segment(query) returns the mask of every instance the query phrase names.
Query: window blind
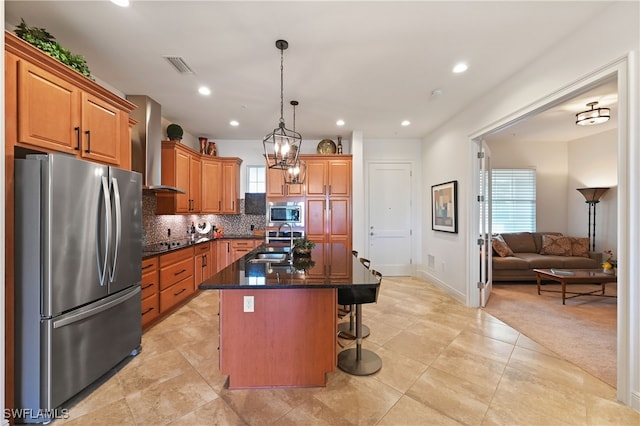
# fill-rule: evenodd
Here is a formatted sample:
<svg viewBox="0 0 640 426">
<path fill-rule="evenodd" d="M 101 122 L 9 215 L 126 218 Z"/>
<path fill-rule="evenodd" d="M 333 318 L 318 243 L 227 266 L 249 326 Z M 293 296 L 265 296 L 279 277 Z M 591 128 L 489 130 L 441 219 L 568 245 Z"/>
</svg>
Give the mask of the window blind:
<svg viewBox="0 0 640 426">
<path fill-rule="evenodd" d="M 536 169 L 492 169 L 492 232 L 496 233 L 511 232 L 536 232 Z"/>
</svg>

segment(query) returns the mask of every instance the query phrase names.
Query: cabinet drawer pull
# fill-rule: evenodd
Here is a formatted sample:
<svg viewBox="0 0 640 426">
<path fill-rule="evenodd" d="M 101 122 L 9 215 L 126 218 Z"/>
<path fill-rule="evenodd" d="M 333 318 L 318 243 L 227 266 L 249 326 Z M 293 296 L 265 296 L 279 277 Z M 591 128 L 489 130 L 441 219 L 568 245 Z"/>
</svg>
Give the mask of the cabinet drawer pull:
<svg viewBox="0 0 640 426">
<path fill-rule="evenodd" d="M 174 276 L 176 276 L 182 273 L 186 272 L 186 269 L 183 269 L 179 271 L 174 273 Z"/>
<path fill-rule="evenodd" d="M 154 267 L 154 264 L 149 264 L 147 265 L 142 267 L 143 270 L 148 269 Z"/>
<path fill-rule="evenodd" d="M 91 147 L 90 142 L 91 144 L 90 137 L 90 132 L 88 129 L 85 133 L 87 137 L 87 149 L 85 151 L 86 153 L 90 153 L 91 151 Z"/>
<path fill-rule="evenodd" d="M 74 127 L 74 131 L 76 132 L 77 146 L 76 144 L 75 150 L 80 150 L 81 139 L 80 134 L 80 127 Z"/>
<path fill-rule="evenodd" d="M 179 291 L 180 292 L 174 293 L 174 296 L 178 296 L 179 295 L 185 291 L 186 291 L 186 288 L 184 288 Z"/>
<path fill-rule="evenodd" d="M 149 313 L 153 310 L 155 309 L 152 307 L 149 308 L 141 314 L 143 316 L 148 313 Z"/>
<path fill-rule="evenodd" d="M 153 286 L 156 283 L 151 283 L 141 288 L 141 290 L 144 290 Z"/>
</svg>

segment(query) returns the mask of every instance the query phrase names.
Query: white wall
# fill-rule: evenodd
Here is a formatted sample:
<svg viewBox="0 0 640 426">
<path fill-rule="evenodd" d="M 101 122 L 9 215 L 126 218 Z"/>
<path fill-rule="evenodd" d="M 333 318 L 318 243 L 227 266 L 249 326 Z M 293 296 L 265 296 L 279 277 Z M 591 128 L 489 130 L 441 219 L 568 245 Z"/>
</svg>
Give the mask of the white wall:
<svg viewBox="0 0 640 426">
<path fill-rule="evenodd" d="M 423 187 L 451 180 L 459 180 L 459 234 L 447 234 L 430 231 L 430 211 L 427 203 L 423 203 L 424 216 L 423 260 L 429 252 L 449 266 L 443 270 L 431 271 L 422 265 L 419 271 L 423 277 L 436 283 L 469 305 L 477 306 L 478 300 L 474 293 L 472 272 L 474 268 L 468 259 L 475 236 L 470 234 L 470 226 L 474 226 L 469 212 L 474 194 L 472 187 L 475 149 L 469 138 L 484 134 L 509 120 L 543 107 L 549 97 L 557 99 L 566 94 L 577 82 L 603 74 L 612 69 L 618 70 L 623 80 L 628 75 L 630 80 L 620 87 L 625 108 L 623 119 L 630 130 L 622 132 L 619 147 L 624 182 L 618 182 L 625 194 L 618 194 L 628 211 L 617 213 L 624 221 L 620 226 L 629 233 L 623 246 L 629 259 L 627 275 L 629 289 L 623 289 L 629 300 L 619 301 L 619 323 L 624 322 L 626 329 L 620 337 L 618 397 L 626 403 L 640 410 L 640 329 L 638 325 L 640 298 L 640 271 L 636 265 L 640 262 L 640 246 L 634 240 L 640 237 L 640 222 L 636 219 L 640 214 L 638 171 L 640 160 L 638 128 L 638 109 L 640 32 L 638 23 L 640 14 L 639 2 L 614 2 L 596 17 L 563 40 L 559 40 L 542 55 L 520 72 L 493 89 L 484 97 L 425 138 L 422 159 Z M 626 68 L 615 65 L 622 58 L 628 58 L 630 62 Z M 600 37 L 594 36 L 594 32 L 607 35 Z"/>
<path fill-rule="evenodd" d="M 492 168 L 536 168 L 536 231 L 542 231 L 561 232 L 568 235 L 568 203 L 567 196 L 568 174 L 568 142 L 535 142 L 525 143 L 513 141 L 491 141 L 487 143 L 491 150 Z M 581 233 L 574 236 L 586 236 L 586 224 Z"/>
<path fill-rule="evenodd" d="M 616 129 L 568 142 L 569 152 L 569 183 L 567 197 L 569 201 L 569 212 L 571 219 L 569 223 L 569 234 L 574 235 L 586 235 L 588 226 L 588 207 L 583 196 L 575 189 L 587 187 L 611 187 L 609 191 L 603 195 L 600 201 L 596 206 L 596 251 L 601 252 L 610 248 L 617 254 L 617 205 L 618 201 L 617 186 L 617 131 Z"/>
</svg>

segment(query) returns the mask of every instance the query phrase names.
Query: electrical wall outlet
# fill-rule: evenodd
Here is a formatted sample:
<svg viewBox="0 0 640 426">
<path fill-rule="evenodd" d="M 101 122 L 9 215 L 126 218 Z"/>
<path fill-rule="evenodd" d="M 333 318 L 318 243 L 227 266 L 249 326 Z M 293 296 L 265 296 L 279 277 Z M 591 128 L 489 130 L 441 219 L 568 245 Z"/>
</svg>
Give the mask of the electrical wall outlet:
<svg viewBox="0 0 640 426">
<path fill-rule="evenodd" d="M 244 312 L 254 312 L 254 296 L 244 296 L 243 301 Z"/>
</svg>

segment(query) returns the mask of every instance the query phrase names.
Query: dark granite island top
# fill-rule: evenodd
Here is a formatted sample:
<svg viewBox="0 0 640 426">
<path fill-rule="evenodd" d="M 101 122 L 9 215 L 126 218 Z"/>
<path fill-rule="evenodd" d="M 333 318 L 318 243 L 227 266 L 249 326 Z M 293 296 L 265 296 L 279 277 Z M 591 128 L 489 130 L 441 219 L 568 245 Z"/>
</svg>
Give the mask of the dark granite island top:
<svg viewBox="0 0 640 426">
<path fill-rule="evenodd" d="M 317 244 L 313 252 L 319 255 L 306 260 L 296 258 L 293 264 L 274 262 L 251 262 L 261 253 L 268 253 L 268 247 L 263 244 L 201 284 L 199 288 L 205 290 L 219 290 L 219 356 L 221 373 L 229 376 L 228 387 L 232 389 L 245 388 L 302 387 L 326 386 L 326 373 L 334 371 L 337 363 L 337 294 L 339 289 L 366 288 L 377 291 L 381 283 L 350 252 L 329 244 Z M 322 254 L 329 253 L 345 253 L 340 257 L 333 256 L 333 265 L 320 260 L 327 257 Z"/>
<path fill-rule="evenodd" d="M 379 288 L 379 282 L 371 272 L 354 256 L 349 253 L 346 259 L 340 259 L 341 267 L 332 269 L 330 263 L 322 260 L 327 256 L 304 258 L 294 258 L 292 263 L 286 262 L 267 262 L 255 263 L 251 261 L 258 253 L 281 252 L 287 252 L 288 248 L 262 244 L 252 251 L 199 285 L 200 290 L 265 289 L 322 288 L 344 288 L 348 287 L 369 288 Z M 321 248 L 326 253 L 330 251 L 332 244 L 316 244 L 316 249 Z"/>
</svg>

